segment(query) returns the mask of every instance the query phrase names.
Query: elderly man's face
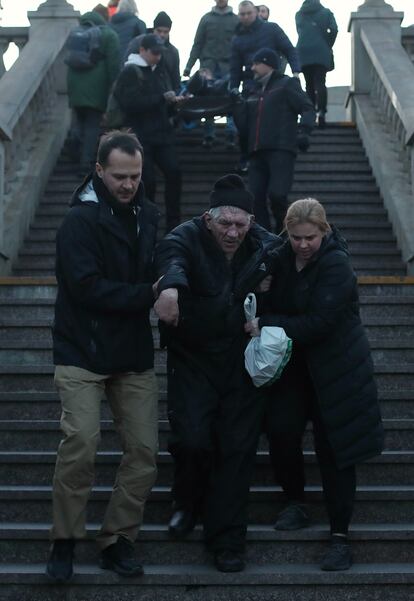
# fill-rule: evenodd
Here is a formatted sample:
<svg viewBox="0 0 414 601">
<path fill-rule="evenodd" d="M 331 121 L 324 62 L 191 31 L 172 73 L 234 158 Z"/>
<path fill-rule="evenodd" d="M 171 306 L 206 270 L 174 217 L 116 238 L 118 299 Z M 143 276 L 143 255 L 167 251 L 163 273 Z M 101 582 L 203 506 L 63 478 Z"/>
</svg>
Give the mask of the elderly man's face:
<svg viewBox="0 0 414 601">
<path fill-rule="evenodd" d="M 248 5 L 239 5 L 239 9 L 238 16 L 240 21 L 242 25 L 247 26 L 251 25 L 255 21 L 257 17 L 257 10 L 255 6 L 250 4 Z"/>
<path fill-rule="evenodd" d="M 262 63 L 254 62 L 251 67 L 251 71 L 252 70 L 254 75 L 254 79 L 257 79 L 266 75 L 272 71 L 274 71 L 272 67 L 264 63 Z"/>
<path fill-rule="evenodd" d="M 206 226 L 210 231 L 217 243 L 223 251 L 228 259 L 231 260 L 243 241 L 251 226 L 252 218 L 246 211 L 235 207 L 222 207 L 219 216 L 215 218 L 209 213 L 204 213 L 204 218 Z"/>
</svg>

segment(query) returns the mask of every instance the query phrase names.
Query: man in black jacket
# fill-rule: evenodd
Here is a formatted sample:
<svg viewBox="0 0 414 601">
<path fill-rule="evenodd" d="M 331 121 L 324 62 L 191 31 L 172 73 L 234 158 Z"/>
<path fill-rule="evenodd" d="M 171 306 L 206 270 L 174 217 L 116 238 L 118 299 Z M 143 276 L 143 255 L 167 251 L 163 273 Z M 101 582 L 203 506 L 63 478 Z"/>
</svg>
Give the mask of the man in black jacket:
<svg viewBox="0 0 414 601">
<path fill-rule="evenodd" d="M 174 538 L 182 538 L 193 529 L 198 518 L 202 519 L 206 544 L 215 555 L 215 564 L 220 571 L 231 572 L 243 570 L 246 527 L 246 512 L 250 480 L 253 469 L 263 407 L 262 393 L 254 387 L 244 367 L 244 351 L 246 343 L 243 327 L 245 321 L 243 305 L 247 293 L 253 291 L 268 272 L 270 251 L 275 245 L 278 238 L 253 223 L 253 198 L 238 175 L 228 175 L 217 181 L 211 195 L 210 210 L 202 215 L 177 227 L 158 244 L 156 255 L 157 271 L 162 278 L 159 285 L 160 298 L 154 307 L 160 318 L 162 341 L 168 348 L 168 406 L 171 434 L 169 449 L 174 458 L 173 513 L 168 530 Z"/>
<path fill-rule="evenodd" d="M 158 214 L 153 204 L 145 200 L 141 183 L 142 148 L 135 135 L 115 131 L 103 137 L 99 145 L 96 170 L 74 193 L 72 205 L 57 234 L 56 274 L 58 286 L 53 333 L 55 379 L 62 405 L 61 427 L 65 435 L 59 446 L 53 484 L 53 526 L 51 532 L 52 546 L 46 573 L 57 582 L 65 582 L 71 577 L 75 541 L 85 537 L 86 504 L 93 484 L 95 454 L 100 436 L 100 404 L 105 392 L 121 439 L 124 453 L 103 523 L 97 538 L 102 553 L 101 566 L 129 577 L 143 574 L 142 566 L 135 560 L 133 547 L 142 519 L 144 504 L 156 477 L 157 432 L 158 426 L 156 381 L 153 368 L 153 344 L 149 313 L 155 299 L 156 284 L 152 284 L 152 258 L 156 237 Z"/>
<path fill-rule="evenodd" d="M 267 197 L 269 197 L 271 208 L 276 224 L 276 232 L 281 232 L 287 207 L 287 197 L 292 185 L 297 148 L 305 151 L 309 145 L 309 135 L 314 125 L 315 119 L 314 109 L 307 95 L 302 89 L 298 79 L 281 75 L 279 71 L 279 57 L 272 49 L 264 48 L 254 55 L 252 66 L 256 87 L 246 100 L 240 98 L 239 115 L 238 125 L 248 138 L 249 165 L 249 186 L 255 198 L 254 208 L 257 223 L 270 230 L 270 221 L 267 206 Z M 302 116 L 299 127 L 298 116 Z"/>
<path fill-rule="evenodd" d="M 176 96 L 175 91 L 166 87 L 161 73 L 157 72 L 163 45 L 159 37 L 153 34 L 146 34 L 141 40 L 138 54 L 130 54 L 124 68 L 118 78 L 114 93 L 125 114 L 125 125 L 131 127 L 143 145 L 145 158 L 142 176 L 148 198 L 155 202 L 156 180 L 155 166 L 159 167 L 165 177 L 165 204 L 166 226 L 167 232 L 180 223 L 181 172 L 174 143 L 173 127 L 170 121 L 170 111 L 180 98 Z"/>
</svg>

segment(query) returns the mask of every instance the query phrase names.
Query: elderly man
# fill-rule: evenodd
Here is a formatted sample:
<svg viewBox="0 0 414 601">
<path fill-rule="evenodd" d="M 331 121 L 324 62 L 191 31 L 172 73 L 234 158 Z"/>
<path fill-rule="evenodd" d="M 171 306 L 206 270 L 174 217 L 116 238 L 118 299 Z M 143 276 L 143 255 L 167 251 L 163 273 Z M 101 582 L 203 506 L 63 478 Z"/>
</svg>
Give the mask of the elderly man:
<svg viewBox="0 0 414 601">
<path fill-rule="evenodd" d="M 247 293 L 254 290 L 268 272 L 270 263 L 269 251 L 275 246 L 277 238 L 255 224 L 252 214 L 253 198 L 238 175 L 227 175 L 216 182 L 210 198 L 210 211 L 177 227 L 158 244 L 156 255 L 157 271 L 162 278 L 159 287 L 160 295 L 155 307 L 161 321 L 162 343 L 168 347 L 168 412 L 171 428 L 170 451 L 174 459 L 173 514 L 169 527 L 170 535 L 180 539 L 193 529 L 198 518 L 202 519 L 207 547 L 215 554 L 215 565 L 221 571 L 230 572 L 243 570 L 248 493 L 261 421 L 263 402 L 261 393 L 254 388 L 244 366 L 245 335 L 243 331 L 244 317 L 243 304 Z"/>
<path fill-rule="evenodd" d="M 93 485 L 95 456 L 100 437 L 100 409 L 102 397 L 106 394 L 122 443 L 123 455 L 98 539 L 101 550 L 101 566 L 125 576 L 139 576 L 144 572 L 134 555 L 134 544 L 142 519 L 145 502 L 156 476 L 157 431 L 158 425 L 156 381 L 153 368 L 153 344 L 149 313 L 155 299 L 156 284 L 152 284 L 152 258 L 156 235 L 158 214 L 154 206 L 145 199 L 141 182 L 142 148 L 135 135 L 114 131 L 101 138 L 95 172 L 75 191 L 71 208 L 58 231 L 56 273 L 58 286 L 53 333 L 55 380 L 62 406 L 61 424 L 64 436 L 59 446 L 53 484 L 53 526 L 51 532 L 52 546 L 46 573 L 58 583 L 71 579 L 75 541 L 85 537 L 86 504 Z"/>
<path fill-rule="evenodd" d="M 251 92 L 247 100 L 240 98 L 243 108 L 236 120 L 240 129 L 248 139 L 249 166 L 249 186 L 255 198 L 255 215 L 259 224 L 270 230 L 270 220 L 266 202 L 268 197 L 275 222 L 276 233 L 283 229 L 283 221 L 287 208 L 287 197 L 292 185 L 297 149 L 306 150 L 309 144 L 309 135 L 315 123 L 315 111 L 307 95 L 302 89 L 298 79 L 282 75 L 279 70 L 279 56 L 271 49 L 263 48 L 253 56 L 251 69 L 254 74 L 255 87 Z M 298 127 L 298 116 L 302 119 Z"/>
</svg>

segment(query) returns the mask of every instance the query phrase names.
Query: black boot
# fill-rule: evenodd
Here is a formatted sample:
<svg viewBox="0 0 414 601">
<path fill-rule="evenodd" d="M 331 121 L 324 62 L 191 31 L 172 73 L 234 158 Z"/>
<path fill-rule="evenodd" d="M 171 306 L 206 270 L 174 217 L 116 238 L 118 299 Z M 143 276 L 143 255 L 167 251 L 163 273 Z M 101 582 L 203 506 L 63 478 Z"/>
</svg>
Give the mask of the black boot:
<svg viewBox="0 0 414 601">
<path fill-rule="evenodd" d="M 46 574 L 58 583 L 63 583 L 68 581 L 72 578 L 73 572 L 73 561 L 75 541 L 71 539 L 58 539 L 53 542 L 51 547 L 46 569 Z"/>
<path fill-rule="evenodd" d="M 234 551 L 230 549 L 226 549 L 215 552 L 215 564 L 218 570 L 222 572 L 239 572 L 244 570 L 245 566 L 245 562 L 243 554 L 239 552 Z"/>
<path fill-rule="evenodd" d="M 123 576 L 129 576 L 131 577 L 143 575 L 144 571 L 142 565 L 137 560 L 135 556 L 134 545 L 124 537 L 120 536 L 117 541 L 117 542 L 105 548 L 101 554 L 101 568 L 112 570 Z"/>
<path fill-rule="evenodd" d="M 321 569 L 325 571 L 338 571 L 347 570 L 351 567 L 353 562 L 351 548 L 347 541 L 347 537 L 343 536 L 333 535 L 331 539 L 331 544 L 321 563 Z"/>
<path fill-rule="evenodd" d="M 194 512 L 190 510 L 181 509 L 177 509 L 173 514 L 170 520 L 168 529 L 170 536 L 178 540 L 184 539 L 194 528 L 196 524 L 196 516 Z"/>
</svg>

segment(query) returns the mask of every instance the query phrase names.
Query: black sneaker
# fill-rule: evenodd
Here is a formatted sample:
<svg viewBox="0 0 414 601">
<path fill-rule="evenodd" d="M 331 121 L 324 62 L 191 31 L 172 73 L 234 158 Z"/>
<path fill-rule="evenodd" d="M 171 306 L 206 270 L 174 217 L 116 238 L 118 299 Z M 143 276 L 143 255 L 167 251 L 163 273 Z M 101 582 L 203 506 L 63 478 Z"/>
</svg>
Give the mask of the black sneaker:
<svg viewBox="0 0 414 601">
<path fill-rule="evenodd" d="M 75 541 L 71 539 L 58 539 L 52 543 L 46 569 L 46 574 L 52 579 L 58 583 L 64 583 L 70 580 L 73 575 L 73 561 Z"/>
<path fill-rule="evenodd" d="M 277 530 L 296 530 L 308 526 L 309 522 L 309 518 L 306 512 L 304 504 L 292 503 L 279 513 L 274 527 Z"/>
<path fill-rule="evenodd" d="M 347 570 L 351 567 L 353 562 L 352 557 L 352 553 L 350 545 L 349 545 L 344 537 L 344 541 L 338 540 L 341 537 L 334 537 L 327 552 L 324 557 L 321 564 L 321 569 L 325 571 L 334 571 Z"/>
<path fill-rule="evenodd" d="M 223 550 L 215 552 L 215 564 L 218 570 L 222 572 L 238 572 L 243 571 L 245 567 L 245 563 L 243 555 L 241 553 L 228 549 Z"/>
<path fill-rule="evenodd" d="M 144 574 L 143 566 L 139 564 L 135 556 L 134 545 L 124 537 L 119 537 L 116 543 L 113 544 L 104 549 L 101 553 L 101 560 L 100 564 L 102 569 L 107 569 L 112 570 L 123 576 L 140 576 Z"/>
</svg>

